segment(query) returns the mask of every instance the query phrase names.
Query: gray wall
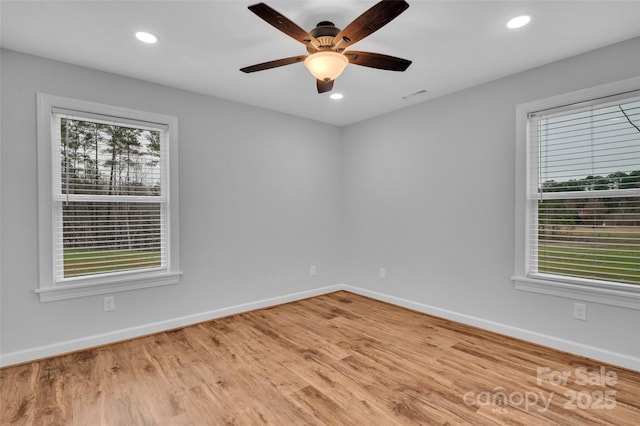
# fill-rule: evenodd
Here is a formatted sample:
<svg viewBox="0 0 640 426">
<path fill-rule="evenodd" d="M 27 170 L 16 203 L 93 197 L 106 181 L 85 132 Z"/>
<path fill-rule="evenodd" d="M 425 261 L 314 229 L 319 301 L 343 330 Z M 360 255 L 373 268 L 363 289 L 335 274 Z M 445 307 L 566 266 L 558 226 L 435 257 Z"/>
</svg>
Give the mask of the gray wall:
<svg viewBox="0 0 640 426">
<path fill-rule="evenodd" d="M 514 290 L 510 277 L 514 269 L 515 105 L 640 74 L 640 39 L 635 39 L 460 92 L 344 128 L 339 128 L 222 100 L 9 51 L 2 51 L 2 108 L 0 352 L 14 360 L 99 342 L 120 338 L 146 331 L 176 324 L 175 317 L 190 320 L 264 304 L 344 287 L 390 300 L 405 301 L 472 323 L 545 342 L 580 352 L 583 346 L 629 358 L 638 365 L 640 354 L 640 311 L 590 303 L 587 322 L 572 320 L 572 300 Z M 33 292 L 37 285 L 37 217 L 35 115 L 35 92 L 47 93 L 178 116 L 180 136 L 180 205 L 182 281 L 179 285 L 116 294 L 116 312 L 102 312 L 102 296 L 41 304 Z M 307 268 L 315 263 L 319 275 L 310 278 Z M 387 268 L 387 277 L 382 281 L 378 276 L 379 267 Z"/>
<path fill-rule="evenodd" d="M 61 343 L 257 301 L 266 300 L 335 284 L 341 281 L 338 275 L 341 192 L 340 130 L 332 126 L 128 78 L 3 50 L 1 66 L 2 101 L 1 230 L 1 352 L 5 354 L 31 350 Z M 37 180 L 36 157 L 36 92 L 40 92 L 176 116 L 179 120 L 180 218 L 182 282 L 177 285 L 116 294 L 116 311 L 103 313 L 101 296 L 41 304 L 34 292 L 38 285 Z M 309 267 L 317 264 L 317 276 L 309 276 Z M 109 340 L 108 336 L 101 340 L 88 340 L 88 344 Z"/>
<path fill-rule="evenodd" d="M 640 311 L 588 302 L 588 321 L 572 319 L 573 300 L 515 290 L 510 277 L 514 274 L 515 154 L 515 109 L 518 104 L 640 75 L 640 38 L 625 42 L 505 78 L 345 128 L 345 198 L 347 270 L 345 276 L 346 283 L 395 298 L 409 300 L 420 309 L 422 305 L 432 311 L 513 334 L 561 346 L 564 339 L 572 344 L 563 346 L 575 350 L 582 345 L 631 357 L 630 362 L 640 368 Z M 380 267 L 386 268 L 387 277 L 383 280 L 377 275 Z"/>
</svg>

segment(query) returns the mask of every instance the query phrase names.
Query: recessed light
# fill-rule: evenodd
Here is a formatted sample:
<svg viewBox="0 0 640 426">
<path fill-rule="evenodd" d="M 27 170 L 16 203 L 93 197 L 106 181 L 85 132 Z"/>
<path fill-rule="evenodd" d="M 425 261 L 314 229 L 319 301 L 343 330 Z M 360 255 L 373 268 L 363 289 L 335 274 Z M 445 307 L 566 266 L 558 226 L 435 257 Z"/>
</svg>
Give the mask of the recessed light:
<svg viewBox="0 0 640 426">
<path fill-rule="evenodd" d="M 531 18 L 530 16 L 526 15 L 523 15 L 515 17 L 508 21 L 507 26 L 508 28 L 513 29 L 519 28 L 524 26 L 528 24 L 530 22 Z"/>
<path fill-rule="evenodd" d="M 156 36 L 150 33 L 146 32 L 136 32 L 135 37 L 139 40 L 145 43 L 152 44 L 157 42 L 157 40 L 158 40 Z"/>
<path fill-rule="evenodd" d="M 339 100 L 343 98 L 343 94 L 339 93 L 334 93 L 330 95 L 330 98 L 334 100 Z"/>
</svg>

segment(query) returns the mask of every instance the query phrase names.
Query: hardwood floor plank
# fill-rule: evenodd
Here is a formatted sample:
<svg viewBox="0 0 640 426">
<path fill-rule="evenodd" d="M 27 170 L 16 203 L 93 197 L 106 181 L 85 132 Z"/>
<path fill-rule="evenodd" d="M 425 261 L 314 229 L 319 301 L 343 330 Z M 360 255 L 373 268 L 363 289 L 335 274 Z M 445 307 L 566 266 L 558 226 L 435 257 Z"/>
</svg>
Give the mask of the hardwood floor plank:
<svg viewBox="0 0 640 426">
<path fill-rule="evenodd" d="M 0 370 L 0 425 L 12 425 L 392 425 L 439 424 L 498 425 L 565 424 L 637 425 L 640 418 L 640 373 L 580 357 L 341 291 L 274 307 L 223 318 L 167 332 Z M 605 373 L 615 374 L 615 383 L 598 383 Z"/>
<path fill-rule="evenodd" d="M 41 363 L 32 363 L 13 367 L 12 370 L 6 369 L 0 370 L 0 382 L 7 385 L 0 387 L 0 394 L 5 393 L 7 395 L 16 396 L 9 399 L 4 398 L 0 399 L 0 424 L 10 424 L 21 425 L 32 424 L 35 413 L 35 404 L 36 396 L 31 392 L 36 386 L 36 382 L 40 372 Z M 12 371 L 12 379 L 9 379 L 8 371 Z"/>
</svg>

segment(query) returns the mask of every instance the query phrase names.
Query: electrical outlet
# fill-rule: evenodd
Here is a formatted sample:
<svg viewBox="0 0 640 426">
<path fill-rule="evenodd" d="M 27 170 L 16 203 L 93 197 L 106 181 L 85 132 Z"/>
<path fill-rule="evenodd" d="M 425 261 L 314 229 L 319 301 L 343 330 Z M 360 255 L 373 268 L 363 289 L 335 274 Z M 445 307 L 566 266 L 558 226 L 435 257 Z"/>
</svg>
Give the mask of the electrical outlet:
<svg viewBox="0 0 640 426">
<path fill-rule="evenodd" d="M 311 265 L 309 268 L 309 273 L 311 276 L 315 276 L 317 272 L 316 269 L 316 265 Z"/>
<path fill-rule="evenodd" d="M 115 310 L 115 300 L 114 296 L 107 296 L 109 297 L 104 297 L 103 301 L 104 309 L 105 312 L 111 311 Z"/>
<path fill-rule="evenodd" d="M 573 318 L 586 321 L 586 304 L 584 303 L 577 303 L 577 302 L 573 304 Z"/>
<path fill-rule="evenodd" d="M 386 269 L 384 268 L 380 268 L 379 273 L 380 280 L 381 279 L 385 279 L 386 277 Z"/>
</svg>

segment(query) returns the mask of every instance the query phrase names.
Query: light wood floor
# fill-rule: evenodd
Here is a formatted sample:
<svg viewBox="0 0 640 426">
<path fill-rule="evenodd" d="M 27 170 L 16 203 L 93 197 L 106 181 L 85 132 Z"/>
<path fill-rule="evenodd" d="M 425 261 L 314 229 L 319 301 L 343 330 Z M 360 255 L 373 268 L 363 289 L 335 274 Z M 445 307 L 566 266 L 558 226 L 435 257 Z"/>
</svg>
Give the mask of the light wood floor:
<svg viewBox="0 0 640 426">
<path fill-rule="evenodd" d="M 346 292 L 332 294 L 199 324 L 186 328 L 0 370 L 0 420 L 3 425 L 242 425 L 265 424 L 387 425 L 404 424 L 523 424 L 587 424 L 640 425 L 640 373 L 631 371 L 407 310 Z M 570 376 L 562 383 L 563 374 Z"/>
</svg>

